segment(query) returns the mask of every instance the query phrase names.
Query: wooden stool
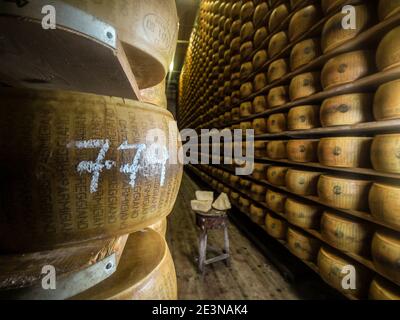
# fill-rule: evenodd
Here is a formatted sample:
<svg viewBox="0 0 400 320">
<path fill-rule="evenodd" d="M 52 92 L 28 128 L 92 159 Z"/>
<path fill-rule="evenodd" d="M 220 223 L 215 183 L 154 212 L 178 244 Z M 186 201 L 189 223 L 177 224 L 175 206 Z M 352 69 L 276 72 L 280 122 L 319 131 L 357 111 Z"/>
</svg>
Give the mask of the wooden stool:
<svg viewBox="0 0 400 320">
<path fill-rule="evenodd" d="M 200 227 L 201 231 L 199 242 L 199 257 L 198 264 L 200 272 L 203 273 L 204 271 L 204 266 L 218 261 L 225 260 L 228 267 L 230 264 L 229 243 L 228 230 L 228 219 L 226 211 L 219 211 L 212 209 L 209 213 L 204 213 L 196 212 L 196 224 Z M 214 229 L 224 229 L 224 247 L 223 254 L 207 260 L 206 258 L 207 252 L 207 245 L 208 231 Z M 212 248 L 209 246 L 210 250 Z"/>
</svg>

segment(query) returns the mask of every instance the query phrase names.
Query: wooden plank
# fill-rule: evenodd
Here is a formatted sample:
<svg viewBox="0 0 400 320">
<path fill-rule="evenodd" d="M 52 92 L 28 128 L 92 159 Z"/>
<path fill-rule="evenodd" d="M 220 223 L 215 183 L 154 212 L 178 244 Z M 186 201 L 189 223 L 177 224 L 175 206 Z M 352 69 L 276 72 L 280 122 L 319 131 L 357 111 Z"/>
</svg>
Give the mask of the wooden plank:
<svg viewBox="0 0 400 320">
<path fill-rule="evenodd" d="M 0 15 L 0 83 L 6 84 L 10 86 L 40 89 L 79 91 L 83 92 L 134 99 L 138 99 L 140 95 L 135 78 L 132 72 L 123 49 L 118 40 L 115 49 L 106 44 L 72 30 L 57 26 L 57 30 L 44 30 L 38 21 L 9 16 Z"/>
</svg>

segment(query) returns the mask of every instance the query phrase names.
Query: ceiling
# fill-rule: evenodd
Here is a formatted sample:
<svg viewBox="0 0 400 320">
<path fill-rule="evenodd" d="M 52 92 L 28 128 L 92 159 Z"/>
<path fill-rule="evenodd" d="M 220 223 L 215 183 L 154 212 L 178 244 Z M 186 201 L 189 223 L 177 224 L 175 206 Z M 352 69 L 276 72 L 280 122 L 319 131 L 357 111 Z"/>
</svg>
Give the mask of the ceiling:
<svg viewBox="0 0 400 320">
<path fill-rule="evenodd" d="M 178 41 L 175 55 L 174 60 L 174 68 L 172 72 L 168 75 L 168 87 L 175 87 L 179 81 L 179 77 L 184 61 L 188 45 L 188 43 L 195 21 L 198 10 L 201 0 L 175 0 L 177 6 L 179 21 L 179 30 Z"/>
</svg>

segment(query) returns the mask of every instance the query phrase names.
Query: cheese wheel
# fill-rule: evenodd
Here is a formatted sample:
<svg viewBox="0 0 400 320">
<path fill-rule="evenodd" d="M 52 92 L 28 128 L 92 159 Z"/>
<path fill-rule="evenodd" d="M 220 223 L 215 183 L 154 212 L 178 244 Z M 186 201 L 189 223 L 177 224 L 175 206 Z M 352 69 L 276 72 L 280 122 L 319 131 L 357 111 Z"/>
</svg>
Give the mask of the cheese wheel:
<svg viewBox="0 0 400 320">
<path fill-rule="evenodd" d="M 396 173 L 400 173 L 400 134 L 387 134 L 385 135 L 378 135 L 374 138 L 371 149 L 371 159 L 373 168 L 378 171 L 383 172 Z"/>
<path fill-rule="evenodd" d="M 167 73 L 174 54 L 178 35 L 178 18 L 176 5 L 174 0 L 168 0 L 161 2 L 154 0 L 142 0 L 123 2 L 115 0 L 110 1 L 80 0 L 65 0 L 66 3 L 86 12 L 92 16 L 104 22 L 113 26 L 116 30 L 140 89 L 147 88 L 154 86 L 161 82 L 165 77 Z"/>
<path fill-rule="evenodd" d="M 251 41 L 255 32 L 253 23 L 250 21 L 245 23 L 244 23 L 241 28 L 240 34 L 241 42 Z"/>
<path fill-rule="evenodd" d="M 166 236 L 167 226 L 167 219 L 163 218 L 165 219 L 161 219 L 157 222 L 149 226 L 149 228 L 157 232 L 163 236 L 164 237 Z"/>
<path fill-rule="evenodd" d="M 280 86 L 279 87 L 275 87 L 270 89 L 267 97 L 268 104 L 270 108 L 278 107 L 283 105 L 289 102 L 288 86 Z"/>
<path fill-rule="evenodd" d="M 272 191 L 273 190 L 267 190 L 267 191 L 265 195 L 265 200 L 267 207 L 276 213 L 285 213 L 285 204 L 287 197 L 285 194 Z"/>
<path fill-rule="evenodd" d="M 252 182 L 249 180 L 241 178 L 239 183 L 240 187 L 240 191 L 241 190 L 244 192 L 248 191 L 251 188 Z"/>
<path fill-rule="evenodd" d="M 233 71 L 239 73 L 241 64 L 241 58 L 240 54 L 237 54 L 233 56 L 230 61 L 231 69 Z"/>
<path fill-rule="evenodd" d="M 370 154 L 372 138 L 360 137 L 335 137 L 331 138 L 321 138 L 318 148 L 318 154 L 319 162 L 323 165 L 333 167 L 355 168 L 362 167 L 370 167 L 369 154 Z"/>
<path fill-rule="evenodd" d="M 269 19 L 268 28 L 271 33 L 276 31 L 281 25 L 286 18 L 288 17 L 289 13 L 289 12 L 288 8 L 286 4 L 282 4 L 278 6 L 272 11 Z"/>
<path fill-rule="evenodd" d="M 82 293 L 72 298 L 72 300 L 177 300 L 177 280 L 173 261 L 165 239 L 158 233 L 152 230 L 148 229 L 145 231 L 133 233 L 129 237 L 116 272 L 104 281 Z"/>
<path fill-rule="evenodd" d="M 240 129 L 243 130 L 243 131 L 252 129 L 252 122 L 250 121 L 244 121 L 246 122 L 241 122 L 240 125 Z"/>
<path fill-rule="evenodd" d="M 165 78 L 162 82 L 155 86 L 146 89 L 140 90 L 140 94 L 142 102 L 144 102 L 157 106 L 167 109 L 166 83 Z"/>
<path fill-rule="evenodd" d="M 294 255 L 303 260 L 308 261 L 315 261 L 318 255 L 319 250 L 321 245 L 319 240 L 293 227 L 289 227 L 287 233 L 287 242 L 289 249 Z"/>
<path fill-rule="evenodd" d="M 400 1 L 398 0 L 381 0 L 379 1 L 378 10 L 379 18 L 380 20 L 384 20 L 389 18 L 400 12 Z"/>
<path fill-rule="evenodd" d="M 243 21 L 247 21 L 252 19 L 255 9 L 254 3 L 251 1 L 246 1 L 241 8 L 240 15 L 240 19 Z"/>
<path fill-rule="evenodd" d="M 240 106 L 240 117 L 243 118 L 250 117 L 248 116 L 252 115 L 252 103 L 250 102 L 242 102 Z"/>
<path fill-rule="evenodd" d="M 267 54 L 266 50 L 259 50 L 254 56 L 252 61 L 253 65 L 253 69 L 256 70 L 260 69 L 266 62 L 267 60 Z"/>
<path fill-rule="evenodd" d="M 371 275 L 370 271 L 350 258 L 343 256 L 337 251 L 326 247 L 322 247 L 319 252 L 317 260 L 318 267 L 321 278 L 331 286 L 344 294 L 350 294 L 359 299 L 363 299 L 366 297 L 370 283 Z M 355 269 L 355 285 L 353 290 L 352 286 L 348 288 L 343 286 L 343 282 L 348 283 L 347 279 L 349 274 L 349 265 Z"/>
<path fill-rule="evenodd" d="M 288 69 L 287 60 L 285 59 L 278 59 L 271 63 L 269 66 L 267 74 L 268 74 L 268 82 L 271 83 L 275 81 L 280 79 L 288 73 Z"/>
<path fill-rule="evenodd" d="M 265 134 L 267 131 L 267 120 L 264 118 L 258 118 L 254 120 L 253 119 L 253 124 L 254 134 L 257 135 Z"/>
<path fill-rule="evenodd" d="M 251 41 L 247 41 L 241 45 L 240 49 L 240 53 L 242 61 L 244 61 L 248 59 L 251 55 L 252 54 L 254 49 L 253 47 L 253 43 Z"/>
<path fill-rule="evenodd" d="M 265 198 L 266 188 L 265 186 L 255 183 L 252 183 L 251 186 L 251 190 L 250 190 L 252 197 L 255 201 L 260 201 L 258 202 L 264 201 Z"/>
<path fill-rule="evenodd" d="M 229 195 L 230 197 L 230 201 L 234 204 L 238 204 L 238 202 L 240 197 L 239 193 L 235 192 L 231 190 Z"/>
<path fill-rule="evenodd" d="M 236 121 L 240 119 L 240 108 L 238 107 L 234 108 L 232 108 L 231 113 L 233 122 L 234 121 Z"/>
<path fill-rule="evenodd" d="M 369 292 L 369 300 L 400 300 L 400 291 L 399 287 L 388 281 L 380 277 L 375 277 L 371 284 Z"/>
<path fill-rule="evenodd" d="M 342 209 L 358 210 L 361 211 L 366 210 L 368 206 L 368 196 L 371 182 L 363 180 L 357 180 L 326 175 L 321 175 L 318 182 L 318 194 L 321 201 L 330 206 Z"/>
<path fill-rule="evenodd" d="M 250 209 L 250 217 L 253 222 L 259 225 L 264 225 L 265 217 L 266 213 L 265 209 L 264 209 L 253 204 L 251 204 Z"/>
<path fill-rule="evenodd" d="M 42 278 L 42 267 L 48 265 L 52 265 L 55 269 L 57 276 L 62 278 L 88 268 L 93 265 L 114 254 L 119 256 L 122 252 L 128 236 L 122 236 L 120 237 L 101 240 L 97 240 L 81 243 L 76 245 L 48 251 L 23 254 L 4 254 L 0 255 L 0 290 L 7 290 L 25 288 L 40 285 Z"/>
<path fill-rule="evenodd" d="M 238 186 L 240 181 L 240 177 L 235 175 L 231 175 L 229 181 L 229 182 L 232 187 L 236 187 Z"/>
<path fill-rule="evenodd" d="M 324 100 L 321 106 L 320 113 L 320 120 L 323 127 L 339 126 L 344 125 L 352 125 L 369 121 L 372 119 L 371 112 L 371 107 L 373 99 L 371 94 L 365 93 L 358 93 L 354 94 L 348 94 L 332 97 Z"/>
<path fill-rule="evenodd" d="M 230 33 L 233 37 L 239 37 L 241 32 L 242 26 L 242 21 L 240 20 L 234 20 L 232 23 Z"/>
<path fill-rule="evenodd" d="M 302 74 L 298 75 L 292 78 L 289 88 L 289 95 L 291 100 L 293 101 L 298 99 L 307 97 L 316 93 L 320 91 L 320 76 L 318 72 L 309 72 Z"/>
<path fill-rule="evenodd" d="M 241 99 L 244 99 L 250 96 L 253 92 L 253 84 L 251 82 L 247 82 L 243 84 L 242 84 L 240 88 L 240 95 Z"/>
<path fill-rule="evenodd" d="M 376 63 L 379 70 L 381 71 L 400 66 L 400 27 L 396 27 L 389 32 L 384 36 L 377 49 L 376 56 Z"/>
<path fill-rule="evenodd" d="M 267 213 L 265 221 L 266 230 L 269 235 L 277 239 L 285 240 L 286 239 L 287 231 L 287 224 L 286 220 L 283 219 L 276 215 L 271 213 Z"/>
<path fill-rule="evenodd" d="M 371 9 L 368 5 L 358 5 L 353 7 L 355 11 L 356 20 L 355 18 L 356 25 L 354 29 L 353 27 L 345 28 L 343 27 L 343 23 L 348 23 L 349 12 L 345 11 L 344 13 L 340 12 L 331 17 L 324 25 L 321 38 L 321 46 L 324 53 L 328 52 L 340 46 L 349 40 L 354 38 L 364 31 L 370 26 L 372 22 L 373 16 Z"/>
<path fill-rule="evenodd" d="M 255 141 L 254 142 L 254 156 L 257 158 L 261 158 L 266 156 L 266 146 L 267 142 L 266 141 L 262 141 L 259 140 Z"/>
<path fill-rule="evenodd" d="M 223 29 L 226 35 L 227 34 L 230 32 L 232 25 L 233 21 L 232 18 L 227 18 L 224 23 Z"/>
<path fill-rule="evenodd" d="M 261 90 L 266 87 L 267 83 L 267 77 L 265 73 L 259 73 L 254 77 L 254 81 L 253 88 L 254 86 L 254 91 L 257 92 Z"/>
<path fill-rule="evenodd" d="M 400 212 L 400 188 L 399 186 L 383 184 L 379 183 L 374 183 L 371 188 L 369 195 L 369 206 L 372 216 L 379 220 L 388 224 L 396 227 L 400 227 L 400 215 L 397 213 Z"/>
<path fill-rule="evenodd" d="M 396 119 L 400 118 L 400 96 L 398 93 L 400 89 L 400 80 L 396 80 L 384 84 L 379 87 L 375 94 L 373 106 L 373 110 L 374 116 L 376 120 L 385 120 Z"/>
<path fill-rule="evenodd" d="M 267 166 L 263 164 L 257 163 L 254 164 L 254 169 L 252 175 L 253 178 L 257 180 L 265 180 L 266 176 L 266 168 Z"/>
<path fill-rule="evenodd" d="M 334 247 L 343 251 L 354 253 L 360 255 L 364 255 L 368 253 L 370 247 L 371 231 L 370 225 L 363 221 L 349 217 L 325 211 L 322 216 L 321 221 L 321 235 L 326 241 Z"/>
<path fill-rule="evenodd" d="M 239 0 L 237 1 L 236 1 L 232 4 L 231 13 L 231 17 L 232 19 L 236 19 L 240 18 L 240 14 L 242 5 L 243 5 L 243 1 Z"/>
<path fill-rule="evenodd" d="M 318 39 L 306 39 L 296 44 L 293 48 L 290 55 L 290 65 L 292 71 L 306 65 L 321 55 L 320 43 Z"/>
<path fill-rule="evenodd" d="M 266 27 L 262 27 L 258 29 L 257 29 L 254 35 L 253 39 L 254 47 L 256 48 L 260 48 L 262 44 L 266 39 L 268 36 L 268 31 Z"/>
<path fill-rule="evenodd" d="M 267 156 L 268 158 L 277 160 L 282 159 L 286 159 L 287 157 L 287 153 L 286 149 L 287 141 L 269 141 L 267 145 Z"/>
<path fill-rule="evenodd" d="M 307 162 L 313 162 L 317 161 L 317 153 L 319 140 L 289 140 L 287 143 L 287 156 L 290 161 L 306 163 Z"/>
<path fill-rule="evenodd" d="M 267 110 L 267 101 L 266 97 L 262 95 L 263 96 L 258 96 L 254 98 L 253 103 L 253 107 L 254 113 L 261 113 Z"/>
<path fill-rule="evenodd" d="M 362 78 L 370 74 L 375 71 L 375 65 L 372 52 L 364 50 L 360 50 L 358 51 L 354 51 L 342 54 L 330 59 L 323 67 L 321 75 L 321 81 L 322 85 L 325 90 L 336 86 L 346 84 Z"/>
<path fill-rule="evenodd" d="M 287 122 L 288 130 L 306 130 L 318 127 L 319 125 L 319 105 L 307 105 L 291 108 L 288 113 L 288 117 Z"/>
<path fill-rule="evenodd" d="M 283 113 L 279 113 L 275 114 L 272 114 L 272 115 L 268 117 L 267 124 L 267 128 L 269 133 L 279 133 L 285 131 L 286 131 L 286 115 Z"/>
<path fill-rule="evenodd" d="M 269 166 L 267 169 L 267 180 L 272 184 L 276 186 L 285 186 L 285 179 L 288 168 L 286 167 L 273 166 Z"/>
<path fill-rule="evenodd" d="M 253 71 L 253 66 L 251 62 L 247 62 L 241 65 L 240 73 L 240 77 L 241 79 L 245 79 L 250 76 Z"/>
<path fill-rule="evenodd" d="M 321 208 L 317 206 L 313 205 L 290 198 L 288 198 L 285 203 L 284 211 L 286 215 L 289 222 L 294 225 L 304 229 L 319 229 L 320 225 L 321 212 Z"/>
<path fill-rule="evenodd" d="M 288 31 L 289 38 L 291 42 L 298 40 L 301 36 L 312 28 L 318 21 L 320 17 L 320 12 L 316 5 L 309 5 L 294 13 L 290 21 Z"/>
<path fill-rule="evenodd" d="M 309 196 L 310 195 L 317 195 L 317 186 L 319 178 L 322 173 L 302 170 L 289 169 L 287 173 L 286 178 L 285 184 L 289 191 L 299 195 Z"/>
<path fill-rule="evenodd" d="M 400 285 L 400 237 L 398 233 L 388 231 L 380 230 L 375 233 L 372 242 L 372 257 L 374 265 L 378 272 L 379 272 L 391 280 L 398 285 Z"/>
<path fill-rule="evenodd" d="M 286 32 L 282 31 L 273 35 L 270 39 L 268 46 L 268 54 L 270 58 L 274 58 L 275 57 L 282 52 L 284 48 L 288 45 L 289 41 Z"/>
<path fill-rule="evenodd" d="M 269 7 L 267 3 L 266 2 L 262 2 L 256 6 L 253 17 L 253 23 L 256 28 L 260 28 L 266 24 L 268 16 L 267 16 L 269 9 Z"/>
<path fill-rule="evenodd" d="M 248 214 L 249 212 L 250 207 L 251 203 L 250 200 L 247 199 L 241 196 L 239 199 L 239 209 L 244 213 Z"/>
<path fill-rule="evenodd" d="M 3 113 L 0 117 L 1 127 L 0 146 L 9 151 L 0 155 L 0 160 L 4 186 L 0 227 L 0 251 L 17 253 L 47 250 L 88 240 L 118 236 L 141 229 L 168 215 L 172 210 L 178 191 L 182 175 L 182 164 L 167 159 L 178 152 L 177 128 L 171 114 L 164 109 L 135 101 L 109 97 L 58 91 L 42 91 L 19 89 L 2 89 L 1 93 L 3 101 Z M 132 167 L 133 156 L 137 165 Z M 13 212 L 12 218 L 5 212 Z"/>
</svg>

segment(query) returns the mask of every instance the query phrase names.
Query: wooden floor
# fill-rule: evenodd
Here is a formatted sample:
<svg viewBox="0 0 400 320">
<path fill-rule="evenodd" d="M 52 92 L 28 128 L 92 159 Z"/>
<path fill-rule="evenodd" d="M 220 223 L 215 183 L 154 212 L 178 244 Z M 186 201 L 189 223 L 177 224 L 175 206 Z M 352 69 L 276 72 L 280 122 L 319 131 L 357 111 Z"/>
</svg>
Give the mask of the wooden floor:
<svg viewBox="0 0 400 320">
<path fill-rule="evenodd" d="M 292 285 L 287 282 L 278 271 L 265 257 L 234 225 L 230 224 L 229 231 L 232 258 L 231 267 L 227 268 L 224 262 L 220 262 L 207 266 L 204 277 L 198 274 L 195 260 L 198 248 L 198 236 L 199 232 L 195 224 L 195 219 L 190 209 L 190 200 L 195 199 L 195 191 L 201 188 L 185 173 L 183 179 L 181 189 L 173 213 L 169 216 L 167 238 L 175 263 L 178 280 L 179 299 L 187 299 L 200 300 L 207 299 L 211 300 L 218 299 L 224 300 L 231 299 L 251 299 L 274 300 L 283 299 L 287 300 L 306 299 L 326 299 L 322 294 L 318 283 Z M 222 248 L 223 240 L 223 232 L 215 231 L 209 237 L 209 243 L 213 246 Z"/>
</svg>

